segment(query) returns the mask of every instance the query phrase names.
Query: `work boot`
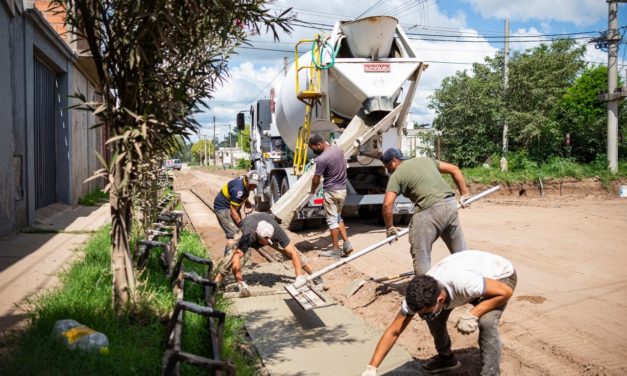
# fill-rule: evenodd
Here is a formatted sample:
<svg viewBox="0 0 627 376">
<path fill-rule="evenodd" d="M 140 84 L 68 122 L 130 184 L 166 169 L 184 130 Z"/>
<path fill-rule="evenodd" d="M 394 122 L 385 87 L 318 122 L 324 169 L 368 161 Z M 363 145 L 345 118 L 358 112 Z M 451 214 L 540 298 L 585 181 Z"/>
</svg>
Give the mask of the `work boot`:
<svg viewBox="0 0 627 376">
<path fill-rule="evenodd" d="M 461 367 L 461 363 L 456 359 L 454 354 L 450 354 L 449 356 L 445 356 L 438 354 L 425 363 L 421 364 L 424 370 L 431 374 L 435 374 L 449 371 L 457 369 Z"/>
<path fill-rule="evenodd" d="M 347 257 L 353 250 L 353 248 L 350 242 L 346 241 L 343 243 L 342 252 L 342 257 Z"/>
<path fill-rule="evenodd" d="M 319 257 L 328 257 L 337 258 L 341 257 L 343 253 L 342 250 L 338 249 L 334 249 L 327 251 L 323 251 L 319 253 Z"/>
</svg>

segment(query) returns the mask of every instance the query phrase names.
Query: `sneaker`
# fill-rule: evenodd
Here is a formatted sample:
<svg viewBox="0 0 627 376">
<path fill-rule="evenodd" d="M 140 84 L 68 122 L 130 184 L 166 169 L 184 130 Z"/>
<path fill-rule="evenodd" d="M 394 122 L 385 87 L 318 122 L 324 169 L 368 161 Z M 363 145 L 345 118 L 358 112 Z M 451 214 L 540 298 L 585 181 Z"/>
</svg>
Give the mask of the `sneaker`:
<svg viewBox="0 0 627 376">
<path fill-rule="evenodd" d="M 457 369 L 461 367 L 461 363 L 455 358 L 454 354 L 448 355 L 450 356 L 445 356 L 438 354 L 425 363 L 422 364 L 422 368 L 430 374 L 434 374 L 453 370 Z"/>
<path fill-rule="evenodd" d="M 314 279 L 313 282 L 316 287 L 321 289 L 325 291 L 328 290 L 328 287 L 326 287 L 322 278 L 323 277 L 318 277 Z"/>
<path fill-rule="evenodd" d="M 241 298 L 246 298 L 251 296 L 248 286 L 245 282 L 241 282 L 238 284 L 240 293 L 239 296 Z"/>
<path fill-rule="evenodd" d="M 338 249 L 332 249 L 334 250 L 324 251 L 319 253 L 319 257 L 329 257 L 338 258 L 342 256 L 342 251 Z"/>
<path fill-rule="evenodd" d="M 251 294 L 248 288 L 242 288 L 244 289 L 240 289 L 240 292 L 239 297 L 242 298 L 246 298 L 251 296 Z"/>
<path fill-rule="evenodd" d="M 347 257 L 353 250 L 353 248 L 350 242 L 347 241 L 343 243 L 342 250 L 342 257 Z"/>
</svg>

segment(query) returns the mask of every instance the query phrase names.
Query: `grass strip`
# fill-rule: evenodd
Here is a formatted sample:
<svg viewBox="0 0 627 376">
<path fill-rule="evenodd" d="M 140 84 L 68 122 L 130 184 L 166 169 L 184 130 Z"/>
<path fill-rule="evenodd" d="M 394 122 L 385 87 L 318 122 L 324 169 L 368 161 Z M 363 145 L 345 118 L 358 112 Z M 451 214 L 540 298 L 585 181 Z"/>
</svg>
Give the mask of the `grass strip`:
<svg viewBox="0 0 627 376">
<path fill-rule="evenodd" d="M 27 327 L 22 331 L 11 335 L 4 340 L 7 350 L 0 357 L 0 375 L 156 375 L 161 373 L 165 327 L 174 305 L 175 297 L 159 263 L 159 252 L 152 252 L 147 267 L 138 274 L 138 298 L 133 310 L 122 317 L 113 311 L 111 303 L 112 281 L 110 254 L 110 227 L 106 226 L 98 231 L 85 246 L 84 254 L 60 275 L 60 285 L 56 288 L 39 294 L 28 303 L 31 308 L 27 311 Z M 64 345 L 52 338 L 52 330 L 55 320 L 72 318 L 108 336 L 110 344 L 110 355 L 83 354 L 66 349 Z M 227 321 L 225 330 L 224 357 L 235 363 L 238 375 L 255 375 L 257 361 L 240 349 L 247 347 L 241 343 L 245 340 L 242 318 L 227 314 Z M 208 355 L 209 345 L 208 326 L 204 317 L 186 313 L 183 330 L 183 350 L 200 355 Z M 196 234 L 186 231 L 181 236 L 179 251 L 206 257 L 207 253 Z M 186 283 L 185 300 L 201 303 L 203 296 L 201 288 L 191 283 Z M 206 371 L 186 364 L 182 369 L 182 375 L 207 375 Z M 230 302 L 219 296 L 218 309 L 229 311 Z M 186 263 L 186 271 L 203 272 L 200 266 Z"/>
</svg>

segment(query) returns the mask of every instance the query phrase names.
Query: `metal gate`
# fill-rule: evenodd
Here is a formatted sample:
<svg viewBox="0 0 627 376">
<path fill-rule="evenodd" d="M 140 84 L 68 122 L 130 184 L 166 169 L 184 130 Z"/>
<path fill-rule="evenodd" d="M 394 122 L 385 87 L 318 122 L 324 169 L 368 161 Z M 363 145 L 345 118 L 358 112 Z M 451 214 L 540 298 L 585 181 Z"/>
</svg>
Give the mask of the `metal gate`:
<svg viewBox="0 0 627 376">
<path fill-rule="evenodd" d="M 35 176 L 35 189 L 36 193 L 35 204 L 36 209 L 44 207 L 57 201 L 56 186 L 56 120 L 57 110 L 56 99 L 57 93 L 55 72 L 49 68 L 40 59 L 34 58 L 34 146 Z"/>
</svg>

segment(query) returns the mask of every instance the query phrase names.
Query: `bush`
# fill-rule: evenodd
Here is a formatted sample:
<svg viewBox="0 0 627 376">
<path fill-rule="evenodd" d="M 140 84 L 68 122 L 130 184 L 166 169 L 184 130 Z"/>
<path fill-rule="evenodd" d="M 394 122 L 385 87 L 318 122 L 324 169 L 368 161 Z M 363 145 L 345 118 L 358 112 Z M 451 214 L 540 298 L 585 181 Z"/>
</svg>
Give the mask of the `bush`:
<svg viewBox="0 0 627 376">
<path fill-rule="evenodd" d="M 251 161 L 247 159 L 239 159 L 236 164 L 235 167 L 236 169 L 249 170 L 251 167 Z"/>
</svg>

